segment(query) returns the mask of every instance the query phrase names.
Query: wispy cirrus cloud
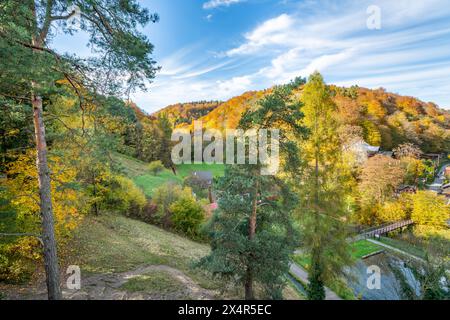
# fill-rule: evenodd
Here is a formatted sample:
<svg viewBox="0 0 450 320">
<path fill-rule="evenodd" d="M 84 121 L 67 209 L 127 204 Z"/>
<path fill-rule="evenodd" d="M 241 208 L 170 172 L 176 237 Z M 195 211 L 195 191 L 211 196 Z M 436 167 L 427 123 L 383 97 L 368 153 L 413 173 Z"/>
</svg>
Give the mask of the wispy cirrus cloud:
<svg viewBox="0 0 450 320">
<path fill-rule="evenodd" d="M 253 22 L 253 27 L 237 31 L 230 41 L 222 40 L 217 47 L 209 46 L 208 50 L 196 48 L 181 49 L 159 62 L 163 69 L 152 86 L 150 94 L 139 97 L 151 111 L 176 102 L 217 99 L 224 100 L 248 90 L 257 90 L 284 83 L 298 76 L 307 77 L 316 70 L 322 72 L 327 82 L 347 86 L 355 84 L 371 88 L 384 87 L 388 90 L 438 103 L 442 107 L 450 107 L 450 80 L 448 76 L 450 68 L 450 10 L 447 0 L 412 1 L 364 0 L 357 2 L 346 0 L 338 2 L 329 0 L 307 1 L 300 2 L 291 1 L 288 8 Z M 366 23 L 368 17 L 366 8 L 374 3 L 381 8 L 382 30 L 368 30 Z M 212 0 L 204 3 L 204 9 L 210 9 L 234 4 L 242 1 Z"/>
<path fill-rule="evenodd" d="M 444 75 L 438 68 L 428 64 L 430 59 L 446 60 L 441 68 L 447 69 L 450 64 L 450 59 L 444 57 L 450 43 L 450 24 L 444 22 L 443 17 L 450 17 L 450 11 L 444 0 L 430 0 L 427 5 L 400 0 L 396 2 L 384 1 L 377 1 L 382 10 L 382 30 L 377 33 L 366 28 L 367 13 L 366 8 L 372 1 L 364 1 L 358 4 L 343 1 L 340 6 L 334 7 L 326 0 L 308 4 L 308 15 L 298 12 L 284 13 L 263 22 L 243 35 L 243 43 L 226 51 L 226 55 L 233 58 L 248 56 L 269 58 L 267 65 L 252 73 L 239 75 L 251 79 L 250 84 L 263 83 L 267 86 L 286 82 L 298 76 L 306 77 L 316 70 L 324 73 L 327 79 L 342 84 L 357 84 L 370 87 L 386 86 L 388 90 L 394 90 L 411 94 L 413 82 L 415 88 L 420 88 L 419 81 L 429 88 L 429 82 L 420 76 L 434 77 L 436 92 L 444 92 L 437 87 L 450 85 L 450 81 L 436 80 Z M 448 98 L 442 101 L 442 94 L 436 97 L 440 104 L 450 105 Z M 420 92 L 414 94 L 420 98 Z M 428 67 L 431 72 L 424 72 Z"/>
<path fill-rule="evenodd" d="M 230 5 L 239 3 L 244 1 L 246 0 L 212 0 L 205 2 L 203 5 L 203 9 L 213 9 L 219 7 L 226 6 L 230 6 Z"/>
</svg>

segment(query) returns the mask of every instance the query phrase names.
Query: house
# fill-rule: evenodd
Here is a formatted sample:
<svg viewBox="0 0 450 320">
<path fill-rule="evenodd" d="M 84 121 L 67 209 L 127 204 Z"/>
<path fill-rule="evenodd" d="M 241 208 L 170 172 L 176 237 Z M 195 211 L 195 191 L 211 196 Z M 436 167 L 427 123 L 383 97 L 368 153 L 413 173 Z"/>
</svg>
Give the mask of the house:
<svg viewBox="0 0 450 320">
<path fill-rule="evenodd" d="M 209 171 L 193 171 L 192 173 L 191 171 L 191 176 L 195 182 L 200 188 L 204 189 L 208 189 L 208 196 L 210 203 L 214 203 L 214 198 L 212 192 L 213 176 L 211 172 Z"/>
<path fill-rule="evenodd" d="M 426 154 L 422 154 L 421 159 L 426 159 L 431 160 L 437 165 L 435 166 L 439 166 L 443 157 L 443 155 L 441 154 L 432 153 L 428 153 Z"/>
<path fill-rule="evenodd" d="M 373 146 L 365 142 L 361 142 L 362 147 L 367 153 L 369 157 L 372 156 L 373 156 L 379 152 L 380 148 L 379 146 Z"/>
<path fill-rule="evenodd" d="M 417 191 L 417 187 L 412 185 L 402 185 L 398 186 L 395 192 L 398 196 L 399 195 L 403 193 L 416 193 Z"/>
<path fill-rule="evenodd" d="M 364 163 L 368 158 L 373 156 L 377 154 L 380 148 L 380 147 L 376 146 L 372 146 L 364 141 L 362 140 L 357 140 L 359 141 L 355 141 L 344 147 L 347 150 L 352 152 L 356 157 L 356 161 L 360 164 Z"/>
<path fill-rule="evenodd" d="M 211 172 L 209 171 L 194 171 L 190 174 L 194 177 L 202 184 L 202 187 L 207 188 L 212 185 L 213 180 L 213 176 Z"/>
<path fill-rule="evenodd" d="M 440 193 L 448 198 L 450 198 L 450 183 L 446 184 L 441 187 L 441 191 Z"/>
</svg>

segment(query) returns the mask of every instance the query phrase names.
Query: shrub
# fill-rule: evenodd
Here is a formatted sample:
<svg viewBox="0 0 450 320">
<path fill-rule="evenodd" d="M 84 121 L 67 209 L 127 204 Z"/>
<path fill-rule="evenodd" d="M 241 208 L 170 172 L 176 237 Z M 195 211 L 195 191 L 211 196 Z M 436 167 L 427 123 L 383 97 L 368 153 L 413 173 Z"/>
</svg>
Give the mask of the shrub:
<svg viewBox="0 0 450 320">
<path fill-rule="evenodd" d="M 104 206 L 106 209 L 111 210 L 129 215 L 140 216 L 147 201 L 143 192 L 128 178 L 121 176 L 111 176 L 104 195 Z"/>
<path fill-rule="evenodd" d="M 152 199 L 153 204 L 157 205 L 157 211 L 154 217 L 154 222 L 162 225 L 166 228 L 169 228 L 171 225 L 171 215 L 170 206 L 179 199 L 183 197 L 188 197 L 192 195 L 192 190 L 189 188 L 183 188 L 179 185 L 172 182 L 168 182 L 159 187 L 154 191 Z"/>
<path fill-rule="evenodd" d="M 158 208 L 159 207 L 155 204 L 151 202 L 148 202 L 144 207 L 143 209 L 140 217 L 143 221 L 148 223 L 153 221 L 157 212 Z"/>
<path fill-rule="evenodd" d="M 159 160 L 151 162 L 148 166 L 148 170 L 155 176 L 156 176 L 165 169 L 161 161 Z"/>
<path fill-rule="evenodd" d="M 29 266 L 27 266 L 25 262 L 27 259 L 21 256 L 19 252 L 12 246 L 2 245 L 4 246 L 0 246 L 0 282 L 15 284 L 23 283 L 29 280 L 32 272 Z"/>
<path fill-rule="evenodd" d="M 190 197 L 183 197 L 175 202 L 170 206 L 170 210 L 172 213 L 172 221 L 174 229 L 182 232 L 188 236 L 195 237 L 199 235 L 199 228 L 204 219 L 204 211 L 201 204 L 197 203 L 191 195 Z"/>
</svg>

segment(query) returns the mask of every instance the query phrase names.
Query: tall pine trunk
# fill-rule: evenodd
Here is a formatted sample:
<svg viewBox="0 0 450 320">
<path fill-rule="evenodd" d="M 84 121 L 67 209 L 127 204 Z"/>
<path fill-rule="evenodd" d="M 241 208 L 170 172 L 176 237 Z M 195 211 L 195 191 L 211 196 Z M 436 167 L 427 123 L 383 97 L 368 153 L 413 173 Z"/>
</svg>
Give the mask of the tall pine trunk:
<svg viewBox="0 0 450 320">
<path fill-rule="evenodd" d="M 256 185 L 254 199 L 253 198 L 252 212 L 249 221 L 249 232 L 248 237 L 251 242 L 255 236 L 256 230 L 257 208 L 257 200 L 258 196 L 259 184 L 257 180 Z M 253 268 L 250 262 L 247 266 L 245 281 L 245 300 L 255 300 L 254 294 L 253 285 Z"/>
<path fill-rule="evenodd" d="M 37 159 L 36 164 L 38 172 L 38 176 L 40 203 L 40 207 L 42 223 L 42 234 L 44 258 L 48 296 L 48 300 L 62 299 L 60 284 L 56 242 L 55 237 L 53 215 L 51 192 L 51 185 L 50 174 L 47 159 L 47 146 L 45 136 L 45 129 L 43 119 L 43 115 L 42 98 L 32 93 L 33 120 L 34 120 Z"/>
<path fill-rule="evenodd" d="M 35 133 L 36 153 L 37 151 L 36 164 L 38 175 L 38 180 L 40 203 L 40 212 L 42 224 L 42 236 L 43 250 L 48 296 L 48 300 L 57 300 L 62 299 L 58 261 L 57 254 L 57 248 L 55 236 L 54 225 L 51 191 L 51 185 L 50 172 L 47 159 L 47 147 L 43 117 L 43 108 L 42 97 L 37 93 L 40 85 L 31 79 L 31 100 L 33 111 L 33 118 Z M 30 25 L 31 31 L 31 44 L 34 48 L 32 49 L 34 53 L 41 54 L 41 51 L 36 48 L 41 48 L 45 41 L 45 32 L 39 32 L 38 27 L 36 9 L 34 0 L 31 0 L 29 3 L 33 18 Z M 52 2 L 49 2 L 46 10 L 46 20 L 50 19 Z"/>
</svg>

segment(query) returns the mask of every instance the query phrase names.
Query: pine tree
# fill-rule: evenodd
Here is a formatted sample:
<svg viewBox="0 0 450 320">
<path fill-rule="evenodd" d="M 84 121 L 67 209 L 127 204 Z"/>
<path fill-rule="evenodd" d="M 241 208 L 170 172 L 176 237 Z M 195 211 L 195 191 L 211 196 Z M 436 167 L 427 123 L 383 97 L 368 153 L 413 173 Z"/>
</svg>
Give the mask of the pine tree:
<svg viewBox="0 0 450 320">
<path fill-rule="evenodd" d="M 255 299 L 255 283 L 264 289 L 264 297 L 276 299 L 282 298 L 282 289 L 284 285 L 284 275 L 289 271 L 289 257 L 296 246 L 296 233 L 292 223 L 291 213 L 296 202 L 286 183 L 276 176 L 261 175 L 262 163 L 255 165 L 248 164 L 227 166 L 224 177 L 220 178 L 215 187 L 218 199 L 219 210 L 215 213 L 207 229 L 211 240 L 211 254 L 200 261 L 200 265 L 215 274 L 243 285 L 246 299 Z M 244 129 L 255 128 L 280 128 L 280 153 L 283 160 L 283 174 L 289 174 L 289 169 L 298 166 L 298 150 L 286 134 L 303 135 L 304 131 L 299 122 L 301 115 L 298 104 L 290 102 L 291 86 L 275 88 L 274 93 L 261 100 L 258 110 L 244 114 L 239 126 Z"/>
<path fill-rule="evenodd" d="M 159 17 L 150 14 L 133 0 L 99 0 L 59 1 L 9 0 L 0 2 L 0 69 L 1 78 L 0 92 L 2 96 L 10 96 L 14 93 L 12 99 L 25 101 L 32 106 L 37 158 L 36 162 L 38 173 L 40 205 L 42 220 L 42 237 L 44 248 L 44 258 L 49 299 L 61 299 L 61 292 L 59 278 L 59 271 L 54 230 L 50 173 L 47 158 L 48 151 L 44 118 L 44 107 L 49 94 L 58 92 L 57 81 L 65 79 L 78 95 L 81 109 L 83 109 L 83 93 L 80 87 L 103 94 L 114 94 L 118 92 L 128 93 L 136 87 L 144 88 L 144 80 L 154 78 L 156 69 L 150 55 L 154 48 L 145 37 L 137 31 L 137 26 L 146 24 L 151 20 L 155 21 Z M 76 32 L 73 20 L 79 14 L 80 28 L 90 36 L 89 45 L 97 51 L 97 57 L 83 60 L 73 56 L 59 54 L 50 47 L 58 29 L 68 36 Z M 69 6 L 75 4 L 79 7 L 70 9 Z"/>
<path fill-rule="evenodd" d="M 302 156 L 305 162 L 303 169 L 299 172 L 301 184 L 297 183 L 295 187 L 300 196 L 298 209 L 301 226 L 301 237 L 304 250 L 311 258 L 311 265 L 309 273 L 308 299 L 325 299 L 324 283 L 328 280 L 338 276 L 342 270 L 342 266 L 350 261 L 348 246 L 346 240 L 345 217 L 347 213 L 345 204 L 346 194 L 351 183 L 350 175 L 343 161 L 337 133 L 337 123 L 335 119 L 335 106 L 331 98 L 329 89 L 324 82 L 322 76 L 318 73 L 314 73 L 309 79 L 303 90 L 301 98 L 304 105 L 302 110 L 304 114 L 303 123 L 309 131 L 308 138 L 301 143 Z"/>
</svg>

